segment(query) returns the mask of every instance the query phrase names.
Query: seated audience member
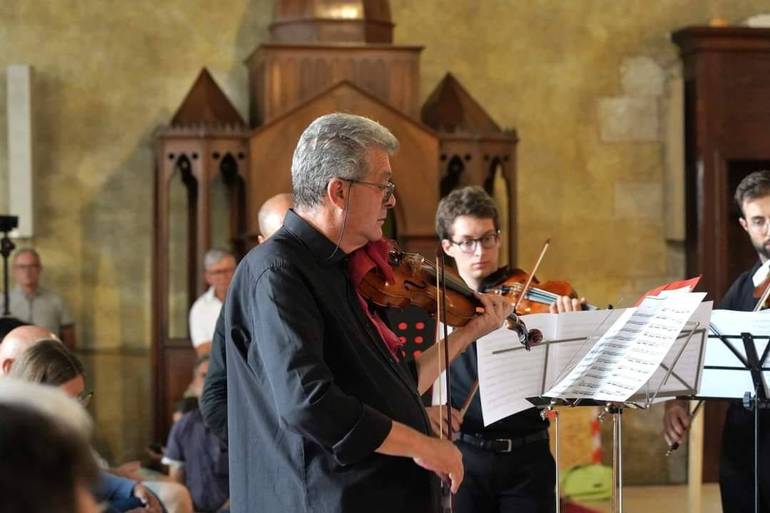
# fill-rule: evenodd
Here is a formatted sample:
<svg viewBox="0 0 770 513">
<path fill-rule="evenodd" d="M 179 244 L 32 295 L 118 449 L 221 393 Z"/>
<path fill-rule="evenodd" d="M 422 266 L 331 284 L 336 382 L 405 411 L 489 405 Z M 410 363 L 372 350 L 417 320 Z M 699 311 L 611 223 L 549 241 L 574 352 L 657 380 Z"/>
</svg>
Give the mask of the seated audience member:
<svg viewBox="0 0 770 513">
<path fill-rule="evenodd" d="M 202 415 L 197 407 L 186 413 L 172 427 L 168 440 L 163 463 L 169 465 L 170 475 L 174 480 L 187 486 L 191 493 L 196 512 L 209 513 L 227 511 L 228 503 L 228 456 L 226 447 L 220 440 L 204 423 Z"/>
<path fill-rule="evenodd" d="M 98 470 L 89 448 L 90 422 L 85 411 L 63 393 L 52 388 L 3 378 L 0 382 L 0 500 L 0 513 L 97 513 L 99 509 L 90 491 L 96 481 Z"/>
<path fill-rule="evenodd" d="M 58 341 L 49 339 L 35 342 L 18 356 L 10 367 L 9 377 L 28 382 L 58 387 L 69 396 L 78 400 L 81 404 L 86 405 L 92 394 L 85 391 L 84 369 L 79 359 Z M 145 505 L 143 513 L 159 513 L 164 510 L 157 498 L 142 484 L 101 471 L 94 493 L 99 500 L 107 501 L 111 507 L 110 512 L 121 512 L 133 510 L 138 506 Z"/>
<path fill-rule="evenodd" d="M 218 320 L 215 330 L 211 356 L 211 363 L 203 391 L 200 397 L 201 409 L 205 422 L 222 441 L 227 442 L 227 392 L 225 350 L 223 328 Z M 293 195 L 289 193 L 282 193 L 267 199 L 260 208 L 258 218 L 260 234 L 257 241 L 261 244 L 282 227 L 286 214 L 293 204 Z"/>
<path fill-rule="evenodd" d="M 193 370 L 192 380 L 185 393 L 185 397 L 192 397 L 199 398 L 201 395 L 203 390 L 209 367 L 210 355 L 208 354 L 204 354 L 199 356 L 195 363 Z"/>
<path fill-rule="evenodd" d="M 49 339 L 56 340 L 56 336 L 51 331 L 41 327 L 32 325 L 24 325 L 11 330 L 2 340 L 0 344 L 0 377 L 8 374 L 12 365 L 16 358 L 35 343 L 42 340 Z"/>
<path fill-rule="evenodd" d="M 9 309 L 12 315 L 22 321 L 44 327 L 54 333 L 68 348 L 74 349 L 76 342 L 74 321 L 63 299 L 57 294 L 46 288 L 40 286 L 40 278 L 43 268 L 40 257 L 34 249 L 28 248 L 22 248 L 15 253 L 12 262 L 12 269 L 15 285 L 9 292 Z M 4 304 L 4 298 L 0 295 L 0 309 Z"/>
<path fill-rule="evenodd" d="M 236 261 L 234 256 L 226 250 L 214 248 L 208 251 L 204 257 L 204 277 L 209 289 L 195 301 L 190 310 L 189 317 L 189 331 L 191 340 L 198 355 L 206 354 L 210 351 L 216 322 L 218 317 L 236 266 Z"/>
<path fill-rule="evenodd" d="M 198 403 L 198 398 L 194 396 L 190 396 L 182 399 L 176 403 L 175 410 L 172 417 L 173 423 L 177 422 L 187 413 L 194 410 L 197 410 L 199 406 Z"/>
<path fill-rule="evenodd" d="M 260 233 L 258 236 L 258 243 L 261 244 L 282 226 L 287 211 L 292 207 L 293 201 L 293 195 L 290 193 L 280 193 L 270 198 L 263 203 L 258 213 L 258 222 Z"/>
</svg>

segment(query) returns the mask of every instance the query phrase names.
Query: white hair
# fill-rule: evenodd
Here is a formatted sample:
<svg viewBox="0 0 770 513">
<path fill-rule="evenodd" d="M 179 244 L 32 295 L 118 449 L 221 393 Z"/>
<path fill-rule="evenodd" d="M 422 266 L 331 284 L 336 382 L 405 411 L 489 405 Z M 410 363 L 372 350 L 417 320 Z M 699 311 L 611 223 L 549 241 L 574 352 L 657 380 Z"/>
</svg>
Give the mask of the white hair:
<svg viewBox="0 0 770 513">
<path fill-rule="evenodd" d="M 86 440 L 90 439 L 93 427 L 92 421 L 84 408 L 75 400 L 59 389 L 55 387 L 21 381 L 6 377 L 0 380 L 0 404 L 25 407 L 33 409 L 51 418 L 54 423 L 81 436 Z"/>
<path fill-rule="evenodd" d="M 232 253 L 224 249 L 218 248 L 212 248 L 205 253 L 204 258 L 204 269 L 208 270 L 212 266 L 216 264 L 221 260 L 226 257 L 234 257 Z"/>
</svg>

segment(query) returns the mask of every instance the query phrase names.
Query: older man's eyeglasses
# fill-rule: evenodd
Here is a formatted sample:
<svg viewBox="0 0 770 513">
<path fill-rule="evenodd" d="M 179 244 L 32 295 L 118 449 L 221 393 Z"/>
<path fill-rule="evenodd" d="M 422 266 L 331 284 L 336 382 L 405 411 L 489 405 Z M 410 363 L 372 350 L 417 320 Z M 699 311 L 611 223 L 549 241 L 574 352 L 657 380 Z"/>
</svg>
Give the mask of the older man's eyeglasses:
<svg viewBox="0 0 770 513">
<path fill-rule="evenodd" d="M 459 241 L 450 240 L 451 244 L 458 246 L 461 252 L 468 254 L 471 254 L 475 252 L 479 243 L 483 249 L 490 249 L 495 247 L 499 243 L 500 237 L 500 232 L 499 231 L 485 234 L 478 238 L 470 238 Z"/>
<path fill-rule="evenodd" d="M 352 184 L 357 184 L 370 186 L 378 189 L 383 192 L 384 190 L 383 203 L 387 203 L 393 196 L 396 189 L 396 185 L 392 182 L 389 181 L 384 184 L 377 183 L 364 181 L 353 179 L 339 177 L 340 179 L 348 182 Z"/>
</svg>

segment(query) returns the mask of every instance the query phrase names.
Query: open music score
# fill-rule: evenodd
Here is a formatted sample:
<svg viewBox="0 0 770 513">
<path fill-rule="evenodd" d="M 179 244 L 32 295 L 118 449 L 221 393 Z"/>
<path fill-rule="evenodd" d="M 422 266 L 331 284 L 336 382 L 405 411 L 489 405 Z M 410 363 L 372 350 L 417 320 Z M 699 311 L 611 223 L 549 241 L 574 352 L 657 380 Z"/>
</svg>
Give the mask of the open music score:
<svg viewBox="0 0 770 513">
<path fill-rule="evenodd" d="M 528 353 L 516 347 L 504 332 L 495 332 L 480 339 L 477 346 L 482 409 L 485 425 L 532 406 L 525 398 L 560 397 L 574 399 L 584 398 L 605 401 L 624 401 L 658 394 L 662 397 L 693 394 L 697 387 L 704 349 L 705 331 L 711 312 L 712 302 L 701 303 L 704 295 L 683 292 L 650 299 L 639 308 L 530 315 L 526 317 L 528 326 L 542 330 L 546 342 Z M 692 335 L 685 326 L 699 326 L 695 343 L 688 344 Z"/>
<path fill-rule="evenodd" d="M 706 293 L 682 293 L 662 297 L 658 296 L 646 298 L 638 308 L 628 310 L 599 340 L 589 352 L 567 376 L 544 394 L 549 397 L 566 398 L 582 398 L 616 402 L 624 402 L 637 392 L 652 376 L 671 348 L 687 322 L 704 298 Z"/>
</svg>

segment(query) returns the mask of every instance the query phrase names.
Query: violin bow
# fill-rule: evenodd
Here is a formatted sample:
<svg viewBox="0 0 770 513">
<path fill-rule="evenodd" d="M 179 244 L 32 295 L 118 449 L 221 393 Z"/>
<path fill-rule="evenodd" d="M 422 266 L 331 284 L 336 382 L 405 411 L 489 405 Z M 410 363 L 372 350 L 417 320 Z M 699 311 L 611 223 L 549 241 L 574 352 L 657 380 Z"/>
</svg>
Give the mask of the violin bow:
<svg viewBox="0 0 770 513">
<path fill-rule="evenodd" d="M 539 256 L 532 270 L 529 275 L 529 277 L 524 286 L 521 293 L 514 306 L 514 313 L 516 314 L 520 303 L 525 296 L 531 285 L 535 275 L 550 245 L 550 237 L 544 243 Z"/>
<path fill-rule="evenodd" d="M 452 441 L 451 404 L 451 397 L 448 340 L 448 328 L 446 322 L 441 322 L 446 320 L 446 286 L 444 251 L 439 247 L 436 254 L 436 281 L 437 299 L 436 322 L 436 343 L 438 347 L 437 356 L 439 360 L 439 377 L 443 368 L 445 378 L 444 383 L 446 390 L 446 406 L 445 410 L 441 399 L 439 407 L 439 431 L 440 439 L 443 439 L 443 425 L 446 421 L 448 440 Z M 453 505 L 451 495 L 448 491 L 448 483 L 442 481 L 443 498 L 446 498 L 446 504 L 442 504 L 443 511 L 453 512 Z M 444 344 L 439 343 L 440 329 L 443 324 L 443 335 Z M 440 392 L 438 397 L 443 398 Z"/>
</svg>

